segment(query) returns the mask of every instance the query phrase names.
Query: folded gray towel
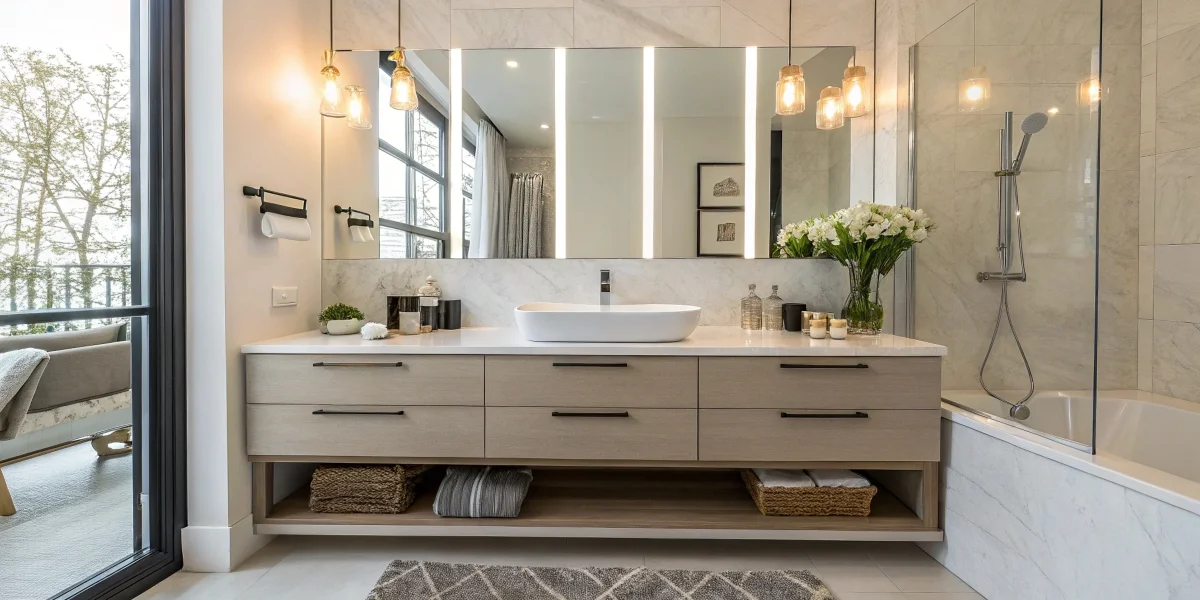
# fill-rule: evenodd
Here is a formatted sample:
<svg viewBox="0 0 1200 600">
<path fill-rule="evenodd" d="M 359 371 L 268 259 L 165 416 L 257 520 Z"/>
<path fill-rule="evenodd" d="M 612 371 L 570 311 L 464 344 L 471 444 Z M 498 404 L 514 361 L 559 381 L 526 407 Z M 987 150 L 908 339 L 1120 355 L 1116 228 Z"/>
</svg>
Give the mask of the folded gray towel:
<svg viewBox="0 0 1200 600">
<path fill-rule="evenodd" d="M 434 501 L 434 513 L 441 517 L 514 518 L 519 515 L 533 477 L 531 469 L 510 467 L 452 467 L 448 468 Z"/>
</svg>

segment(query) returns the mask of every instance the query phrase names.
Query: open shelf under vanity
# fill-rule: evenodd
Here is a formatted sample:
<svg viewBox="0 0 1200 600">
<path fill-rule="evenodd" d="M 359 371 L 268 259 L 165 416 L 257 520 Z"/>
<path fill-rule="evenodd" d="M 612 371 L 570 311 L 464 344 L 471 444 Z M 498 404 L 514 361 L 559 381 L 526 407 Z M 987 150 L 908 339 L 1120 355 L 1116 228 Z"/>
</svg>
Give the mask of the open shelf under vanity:
<svg viewBox="0 0 1200 600">
<path fill-rule="evenodd" d="M 349 514 L 315 513 L 309 509 L 307 487 L 269 507 L 261 495 L 256 506 L 256 532 L 266 534 L 325 535 L 646 538 L 689 538 L 912 541 L 941 541 L 943 532 L 917 515 L 882 486 L 873 501 L 870 517 L 787 517 L 761 515 L 735 469 L 672 469 L 534 468 L 534 479 L 519 518 L 511 519 L 440 518 L 432 512 L 437 480 L 425 482 L 413 506 L 403 514 Z M 265 473 L 265 464 L 258 463 L 256 484 Z"/>
</svg>

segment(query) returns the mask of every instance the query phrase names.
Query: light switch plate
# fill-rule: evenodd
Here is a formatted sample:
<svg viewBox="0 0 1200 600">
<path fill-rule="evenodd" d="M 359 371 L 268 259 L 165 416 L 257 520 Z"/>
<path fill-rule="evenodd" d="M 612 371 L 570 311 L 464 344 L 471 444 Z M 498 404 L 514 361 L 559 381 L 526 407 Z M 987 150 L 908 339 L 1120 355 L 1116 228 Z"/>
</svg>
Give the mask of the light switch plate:
<svg viewBox="0 0 1200 600">
<path fill-rule="evenodd" d="M 298 287 L 288 287 L 272 286 L 272 306 L 277 307 L 296 306 L 298 299 Z"/>
</svg>

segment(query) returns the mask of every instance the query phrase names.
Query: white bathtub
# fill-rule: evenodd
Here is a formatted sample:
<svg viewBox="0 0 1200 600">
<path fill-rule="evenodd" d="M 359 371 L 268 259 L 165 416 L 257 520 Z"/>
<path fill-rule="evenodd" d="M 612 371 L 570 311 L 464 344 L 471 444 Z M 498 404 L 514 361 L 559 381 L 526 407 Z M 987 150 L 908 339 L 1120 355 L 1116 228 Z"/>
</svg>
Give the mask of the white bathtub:
<svg viewBox="0 0 1200 600">
<path fill-rule="evenodd" d="M 983 393 L 946 393 L 943 413 L 944 542 L 922 545 L 931 555 L 990 600 L 1051 598 L 1056 599 L 1117 599 L 1194 600 L 1200 598 L 1200 405 L 1142 392 L 1102 392 L 1097 400 L 1096 454 L 1078 450 L 1046 435 L 1086 444 L 1091 438 L 1091 397 L 1084 393 L 1042 393 L 1030 400 L 1031 418 L 1020 424 L 978 413 L 1008 414 Z"/>
<path fill-rule="evenodd" d="M 1137 478 L 1154 475 L 1145 467 L 1200 484 L 1200 404 L 1140 391 L 1108 391 L 1099 393 L 1097 398 L 1096 449 L 1100 464 Z M 1030 417 L 1023 422 L 1008 418 L 1008 406 L 981 392 L 963 391 L 945 391 L 942 396 L 950 403 L 1037 435 L 1047 435 L 1069 443 L 1081 450 L 1087 450 L 1092 441 L 1092 394 L 1085 392 L 1040 392 L 1029 401 Z M 1125 459 L 1105 462 L 1104 458 Z M 1165 481 L 1159 474 L 1155 482 Z M 1001 394 L 1008 398 L 1019 394 Z"/>
</svg>

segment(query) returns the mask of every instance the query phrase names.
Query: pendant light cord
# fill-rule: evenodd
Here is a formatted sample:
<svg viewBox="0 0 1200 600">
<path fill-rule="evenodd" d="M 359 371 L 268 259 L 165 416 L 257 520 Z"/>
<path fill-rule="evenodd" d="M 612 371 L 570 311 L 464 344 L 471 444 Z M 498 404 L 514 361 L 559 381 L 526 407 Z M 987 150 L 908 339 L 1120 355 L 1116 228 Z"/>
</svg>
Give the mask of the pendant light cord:
<svg viewBox="0 0 1200 600">
<path fill-rule="evenodd" d="M 788 65 L 792 65 L 792 56 L 793 34 L 792 30 L 793 16 L 793 10 L 794 0 L 789 0 L 788 21 Z"/>
<path fill-rule="evenodd" d="M 332 52 L 334 48 L 333 20 L 333 0 L 330 0 L 329 5 L 329 48 Z"/>
<path fill-rule="evenodd" d="M 398 22 L 397 20 L 398 28 L 397 27 L 398 34 L 398 46 L 403 47 L 402 40 L 402 10 L 403 0 L 398 0 Z"/>
</svg>

